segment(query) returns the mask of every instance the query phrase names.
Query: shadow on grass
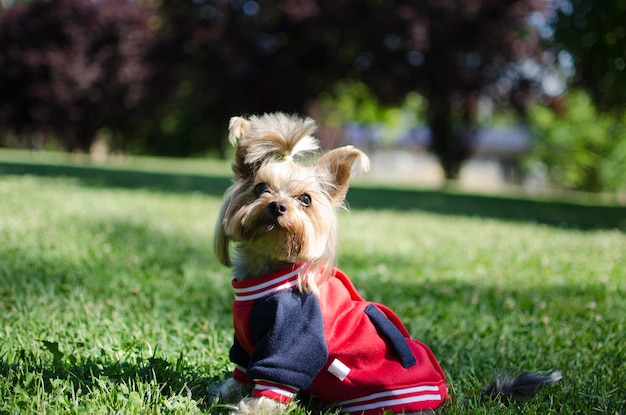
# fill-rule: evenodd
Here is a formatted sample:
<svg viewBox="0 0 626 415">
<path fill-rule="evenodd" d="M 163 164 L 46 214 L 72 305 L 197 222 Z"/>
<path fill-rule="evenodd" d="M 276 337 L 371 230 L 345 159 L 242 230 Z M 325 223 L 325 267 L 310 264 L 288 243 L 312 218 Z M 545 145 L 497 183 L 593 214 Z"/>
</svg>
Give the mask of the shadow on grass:
<svg viewBox="0 0 626 415">
<path fill-rule="evenodd" d="M 80 180 L 84 185 L 99 187 L 113 187 L 133 189 L 145 188 L 174 193 L 200 192 L 215 196 L 221 196 L 231 183 L 231 178 L 214 176 L 152 172 L 103 168 L 86 166 L 54 165 L 40 165 L 13 163 L 0 163 L 0 174 L 45 176 L 50 177 L 68 177 Z"/>
<path fill-rule="evenodd" d="M 537 223 L 566 228 L 574 228 L 583 230 L 602 229 L 614 229 L 626 230 L 626 206 L 621 206 L 580 204 L 566 201 L 536 200 L 525 198 L 517 198 L 426 190 L 407 190 L 401 189 L 352 187 L 348 197 L 352 209 L 370 209 L 419 210 L 445 215 L 458 215 Z"/>
<path fill-rule="evenodd" d="M 354 209 L 367 209 L 420 210 L 445 215 L 460 215 L 545 224 L 552 226 L 585 230 L 602 229 L 613 229 L 626 230 L 626 206 L 580 204 L 567 201 L 537 200 L 526 198 L 457 193 L 449 191 L 401 189 L 389 187 L 356 187 L 351 188 L 348 197 L 349 205 Z M 40 165 L 0 162 L 0 174 L 25 175 L 25 174 L 54 177 L 71 177 L 91 186 L 130 188 L 145 188 L 168 192 L 200 192 L 213 196 L 220 197 L 232 182 L 229 177 L 151 172 L 111 169 L 84 166 L 54 165 Z"/>
</svg>

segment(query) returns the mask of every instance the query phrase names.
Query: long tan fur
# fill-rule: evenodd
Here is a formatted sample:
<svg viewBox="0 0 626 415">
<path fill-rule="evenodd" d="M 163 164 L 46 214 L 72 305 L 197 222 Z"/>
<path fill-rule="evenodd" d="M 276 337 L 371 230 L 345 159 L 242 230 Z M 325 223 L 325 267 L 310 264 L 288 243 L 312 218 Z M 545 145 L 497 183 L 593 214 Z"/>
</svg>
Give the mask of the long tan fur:
<svg viewBox="0 0 626 415">
<path fill-rule="evenodd" d="M 282 191 L 307 182 L 307 191 L 315 199 L 314 208 L 307 213 L 316 217 L 300 221 L 300 225 L 292 229 L 294 234 L 307 233 L 295 247 L 301 251 L 292 259 L 305 263 L 298 283 L 302 290 L 314 290 L 327 277 L 335 264 L 336 248 L 336 222 L 334 210 L 343 205 L 353 164 L 358 160 L 358 171 L 366 172 L 370 162 L 362 152 L 350 146 L 338 148 L 323 155 L 316 161 L 306 158 L 319 152 L 319 143 L 313 135 L 318 127 L 312 119 L 276 113 L 245 117 L 232 117 L 229 124 L 229 140 L 236 148 L 236 155 L 233 167 L 235 182 L 226 192 L 216 227 L 214 242 L 214 249 L 218 258 L 224 265 L 235 266 L 235 275 L 246 279 L 253 272 L 269 271 L 273 265 L 271 257 L 265 257 L 259 252 L 268 252 L 271 244 L 260 242 L 256 248 L 253 240 L 247 240 L 241 227 L 247 227 L 249 211 L 253 205 L 250 194 L 252 186 L 261 179 L 265 181 L 281 181 Z M 230 254 L 230 245 L 234 240 L 238 256 L 233 263 Z M 308 231 L 304 228 L 315 228 Z M 276 246 L 277 251 L 283 248 Z"/>
</svg>

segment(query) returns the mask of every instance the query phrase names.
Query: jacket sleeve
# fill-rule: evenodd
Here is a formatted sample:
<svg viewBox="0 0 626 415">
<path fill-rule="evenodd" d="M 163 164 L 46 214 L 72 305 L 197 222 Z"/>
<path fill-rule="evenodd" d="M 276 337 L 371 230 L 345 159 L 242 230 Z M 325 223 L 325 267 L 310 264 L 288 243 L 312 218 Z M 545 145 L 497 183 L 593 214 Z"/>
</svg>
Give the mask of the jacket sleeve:
<svg viewBox="0 0 626 415">
<path fill-rule="evenodd" d="M 321 310 L 317 297 L 310 293 L 302 293 L 293 290 L 279 292 L 255 304 L 250 315 L 251 332 L 256 345 L 251 355 L 247 371 L 248 378 L 255 381 L 253 396 L 266 396 L 285 403 L 290 401 L 297 391 L 308 387 L 316 376 L 323 368 L 328 358 L 328 350 L 325 338 Z"/>
<path fill-rule="evenodd" d="M 236 380 L 242 383 L 250 383 L 250 379 L 247 379 L 246 373 L 246 369 L 249 365 L 250 357 L 241 345 L 238 340 L 236 336 L 234 336 L 233 346 L 231 347 L 229 355 L 231 362 L 235 363 L 236 366 L 232 373 L 232 377 Z"/>
</svg>

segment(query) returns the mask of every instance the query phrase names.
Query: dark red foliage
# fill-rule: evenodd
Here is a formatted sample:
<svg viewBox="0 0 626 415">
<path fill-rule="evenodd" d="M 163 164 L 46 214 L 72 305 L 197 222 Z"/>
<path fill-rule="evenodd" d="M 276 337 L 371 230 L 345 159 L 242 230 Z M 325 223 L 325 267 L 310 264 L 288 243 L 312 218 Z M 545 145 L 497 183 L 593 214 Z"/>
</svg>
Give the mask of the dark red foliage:
<svg viewBox="0 0 626 415">
<path fill-rule="evenodd" d="M 154 14 L 151 10 L 132 1 L 120 0 L 106 0 L 95 2 L 88 0 L 39 0 L 28 4 L 14 7 L 4 13 L 0 27 L 0 113 L 2 128 L 21 133 L 38 130 L 56 134 L 68 149 L 88 150 L 97 129 L 105 127 L 115 130 L 131 122 L 133 110 L 143 98 L 150 71 L 143 58 L 146 48 L 151 44 L 153 32 L 149 28 L 149 19 Z"/>
</svg>

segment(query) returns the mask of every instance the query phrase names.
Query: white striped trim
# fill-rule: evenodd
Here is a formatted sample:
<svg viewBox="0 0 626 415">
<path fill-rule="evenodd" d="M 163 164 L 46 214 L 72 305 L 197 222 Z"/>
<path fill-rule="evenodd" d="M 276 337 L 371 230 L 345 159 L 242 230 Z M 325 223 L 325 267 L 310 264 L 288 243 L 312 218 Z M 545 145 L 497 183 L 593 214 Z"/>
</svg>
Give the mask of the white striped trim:
<svg viewBox="0 0 626 415">
<path fill-rule="evenodd" d="M 275 284 L 281 281 L 281 280 L 285 280 L 291 278 L 299 273 L 299 272 L 302 267 L 299 267 L 290 272 L 286 274 L 283 274 L 273 279 L 261 284 L 255 285 L 249 287 L 239 288 L 235 288 L 235 292 L 240 293 L 245 293 L 262 289 Z"/>
<path fill-rule="evenodd" d="M 374 403 L 370 404 L 365 404 L 348 407 L 342 407 L 340 411 L 341 413 L 352 412 L 365 411 L 379 408 L 388 407 L 399 405 L 405 405 L 413 403 L 429 401 L 439 402 L 443 399 L 440 394 L 423 394 L 425 395 L 413 396 L 405 398 L 392 399 L 384 401 L 378 401 Z"/>
<path fill-rule="evenodd" d="M 301 267 L 297 268 L 297 269 L 261 284 L 248 287 L 238 288 L 234 288 L 236 301 L 251 301 L 268 295 L 281 290 L 294 288 L 297 284 L 297 278 L 293 279 L 299 274 Z M 253 293 L 251 294 L 246 294 L 247 293 Z"/>
<path fill-rule="evenodd" d="M 367 401 L 384 397 L 390 397 L 408 394 L 414 394 L 426 392 L 439 392 L 439 387 L 435 385 L 424 385 L 420 386 L 381 392 L 366 396 L 344 401 L 340 403 L 341 405 L 354 403 L 363 401 Z"/>
<path fill-rule="evenodd" d="M 441 394 L 431 392 L 439 392 L 439 387 L 434 385 L 420 386 L 381 392 L 362 397 L 344 401 L 339 404 L 342 408 L 341 412 L 362 411 L 370 409 L 426 401 L 438 401 L 442 400 Z M 371 403 L 367 403 L 381 398 L 389 398 Z M 403 395 L 409 395 L 404 397 L 399 397 Z"/>
<path fill-rule="evenodd" d="M 291 387 L 285 384 L 283 388 L 282 385 L 277 383 L 270 385 L 266 383 L 261 384 L 256 382 L 255 389 L 261 391 L 270 391 L 276 394 L 281 395 L 287 397 L 291 400 L 296 394 L 284 388 L 288 388 L 294 390 L 298 390 L 297 388 Z"/>
</svg>

